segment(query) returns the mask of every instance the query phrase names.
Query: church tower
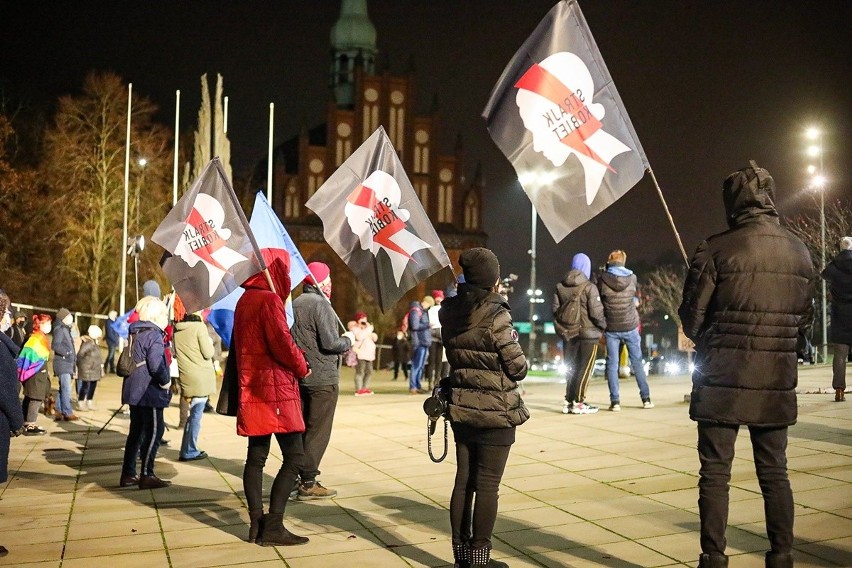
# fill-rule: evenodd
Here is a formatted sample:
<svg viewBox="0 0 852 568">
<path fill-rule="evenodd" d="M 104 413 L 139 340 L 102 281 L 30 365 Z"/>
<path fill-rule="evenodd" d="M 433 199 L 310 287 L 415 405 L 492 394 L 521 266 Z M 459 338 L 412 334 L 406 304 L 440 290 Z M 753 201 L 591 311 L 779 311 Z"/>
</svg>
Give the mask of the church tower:
<svg viewBox="0 0 852 568">
<path fill-rule="evenodd" d="M 366 0 L 342 0 L 340 17 L 332 28 L 330 36 L 332 61 L 331 68 L 331 85 L 337 105 L 342 108 L 352 108 L 354 103 L 355 66 L 361 66 L 364 72 L 371 75 L 375 72 L 376 46 L 376 30 L 368 16 Z"/>
</svg>

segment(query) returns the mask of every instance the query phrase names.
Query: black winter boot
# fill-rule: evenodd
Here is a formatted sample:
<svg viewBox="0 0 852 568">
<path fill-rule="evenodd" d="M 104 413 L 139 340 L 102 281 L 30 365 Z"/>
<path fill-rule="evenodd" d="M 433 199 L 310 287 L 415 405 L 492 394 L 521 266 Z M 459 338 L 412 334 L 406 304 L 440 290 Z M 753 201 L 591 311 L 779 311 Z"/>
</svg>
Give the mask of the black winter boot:
<svg viewBox="0 0 852 568">
<path fill-rule="evenodd" d="M 717 555 L 701 554 L 699 558 L 699 563 L 698 568 L 728 568 L 728 557 L 723 555 Z"/>
<path fill-rule="evenodd" d="M 480 548 L 471 548 L 471 561 L 470 568 L 509 568 L 508 564 L 497 560 L 490 559 L 491 546 L 488 546 Z"/>
<path fill-rule="evenodd" d="M 248 543 L 255 543 L 262 532 L 263 526 L 263 518 L 264 514 L 262 508 L 261 510 L 249 511 L 250 525 L 248 539 Z"/>
<path fill-rule="evenodd" d="M 765 568 L 793 568 L 794 564 L 793 553 L 778 553 L 770 551 L 766 553 L 765 560 Z"/>
<path fill-rule="evenodd" d="M 260 538 L 262 546 L 287 546 L 305 544 L 310 540 L 306 537 L 298 536 L 291 533 L 283 526 L 283 514 L 268 513 L 262 517 L 261 523 L 263 527 Z"/>
<path fill-rule="evenodd" d="M 462 544 L 453 544 L 454 568 L 470 568 L 471 564 L 471 553 L 469 544 L 464 543 Z"/>
</svg>

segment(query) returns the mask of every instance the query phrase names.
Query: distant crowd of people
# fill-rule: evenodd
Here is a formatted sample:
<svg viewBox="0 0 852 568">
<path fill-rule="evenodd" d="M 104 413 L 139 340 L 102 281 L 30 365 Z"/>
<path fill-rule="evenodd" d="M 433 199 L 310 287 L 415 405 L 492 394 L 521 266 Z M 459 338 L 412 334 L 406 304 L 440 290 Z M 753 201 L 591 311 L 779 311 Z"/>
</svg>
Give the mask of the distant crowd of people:
<svg viewBox="0 0 852 568">
<path fill-rule="evenodd" d="M 320 483 L 320 467 L 329 443 L 339 395 L 340 368 L 345 358 L 354 369 L 354 395 L 369 396 L 379 337 L 367 313 L 359 310 L 345 326 L 332 309 L 332 278 L 329 266 L 314 261 L 292 306 L 294 323 L 288 325 L 289 255 L 277 249 L 262 250 L 269 273 L 248 278 L 234 314 L 233 336 L 224 370 L 218 360 L 221 351 L 200 312 L 188 313 L 177 294 L 163 296 L 155 282 L 145 282 L 144 295 L 129 314 L 110 313 L 105 332 L 95 324 L 79 335 L 71 312 L 63 307 L 55 314 L 13 312 L 7 295 L 0 290 L 0 482 L 6 481 L 10 436 L 45 434 L 36 421 L 41 407 L 56 421 L 78 421 L 77 412 L 93 410 L 98 381 L 108 372 L 123 376 L 121 403 L 129 407 L 129 422 L 119 486 L 162 489 L 171 484 L 154 473 L 164 430 L 163 412 L 175 395 L 180 396 L 181 461 L 204 460 L 208 454 L 198 446 L 203 414 L 217 388 L 217 372 L 223 373 L 217 411 L 236 417 L 236 433 L 248 439 L 243 481 L 250 522 L 247 540 L 265 546 L 289 546 L 309 542 L 284 527 L 287 500 L 330 499 L 338 492 Z M 816 275 L 807 247 L 778 223 L 772 177 L 753 163 L 724 179 L 723 196 L 729 229 L 700 243 L 690 262 L 679 312 L 685 335 L 694 341 L 696 354 L 689 414 L 697 423 L 701 568 L 725 568 L 729 484 L 738 428 L 748 426 L 759 485 L 763 494 L 770 549 L 765 558 L 767 568 L 793 567 L 793 499 L 786 466 L 787 429 L 796 422 L 797 342 L 810 333 Z M 508 564 L 491 558 L 492 534 L 497 515 L 499 486 L 518 428 L 531 417 L 518 388 L 529 368 L 505 297 L 498 293 L 501 267 L 492 250 L 473 247 L 460 253 L 458 284 L 446 293 L 437 289 L 410 306 L 394 337 L 392 381 L 402 372 L 410 394 L 428 393 L 438 386 L 454 435 L 457 472 L 448 506 L 455 568 L 502 568 Z M 568 369 L 562 413 L 582 415 L 599 411 L 584 400 L 599 346 L 605 345 L 609 411 L 621 411 L 618 369 L 620 346 L 626 346 L 643 409 L 654 408 L 641 354 L 635 274 L 626 267 L 627 254 L 621 249 L 610 252 L 603 270 L 593 275 L 591 258 L 582 252 L 572 256 L 570 269 L 554 289 L 552 309 Z M 841 251 L 822 274 L 832 293 L 833 388 L 836 402 L 845 402 L 845 367 L 852 339 L 852 237 L 843 237 Z M 281 464 L 264 503 L 263 472 L 274 436 L 281 453 Z"/>
</svg>

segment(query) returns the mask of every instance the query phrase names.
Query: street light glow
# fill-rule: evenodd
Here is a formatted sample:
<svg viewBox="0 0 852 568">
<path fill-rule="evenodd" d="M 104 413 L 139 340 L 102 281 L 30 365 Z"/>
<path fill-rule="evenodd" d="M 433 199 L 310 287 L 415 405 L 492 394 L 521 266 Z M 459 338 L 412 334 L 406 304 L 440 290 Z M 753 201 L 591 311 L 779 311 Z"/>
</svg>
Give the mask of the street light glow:
<svg viewBox="0 0 852 568">
<path fill-rule="evenodd" d="M 816 171 L 816 166 L 815 166 L 811 164 L 807 166 L 807 173 L 813 175 Z"/>
<path fill-rule="evenodd" d="M 817 128 L 813 127 L 806 129 L 806 135 L 808 139 L 815 140 L 820 136 L 820 130 Z"/>
<path fill-rule="evenodd" d="M 140 166 L 144 168 L 147 164 L 148 163 L 147 159 L 143 157 L 138 160 L 139 167 Z"/>
<path fill-rule="evenodd" d="M 816 175 L 812 180 L 812 186 L 815 188 L 821 188 L 825 185 L 826 181 L 825 177 L 821 175 Z"/>
<path fill-rule="evenodd" d="M 809 156 L 816 157 L 820 155 L 820 150 L 819 146 L 815 145 L 812 145 L 807 148 L 807 152 Z"/>
</svg>

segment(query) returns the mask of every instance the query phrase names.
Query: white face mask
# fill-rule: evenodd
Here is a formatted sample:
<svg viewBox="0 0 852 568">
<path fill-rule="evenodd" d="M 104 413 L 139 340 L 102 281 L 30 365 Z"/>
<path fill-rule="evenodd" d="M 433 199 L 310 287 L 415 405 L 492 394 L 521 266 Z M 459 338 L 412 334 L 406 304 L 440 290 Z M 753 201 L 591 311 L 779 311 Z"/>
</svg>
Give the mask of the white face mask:
<svg viewBox="0 0 852 568">
<path fill-rule="evenodd" d="M 0 332 L 5 333 L 11 326 L 12 321 L 10 312 L 6 311 L 3 315 L 1 320 L 0 318 Z"/>
<path fill-rule="evenodd" d="M 49 322 L 43 324 L 39 327 L 40 331 L 46 335 L 51 333 L 52 329 L 52 324 Z"/>
</svg>

